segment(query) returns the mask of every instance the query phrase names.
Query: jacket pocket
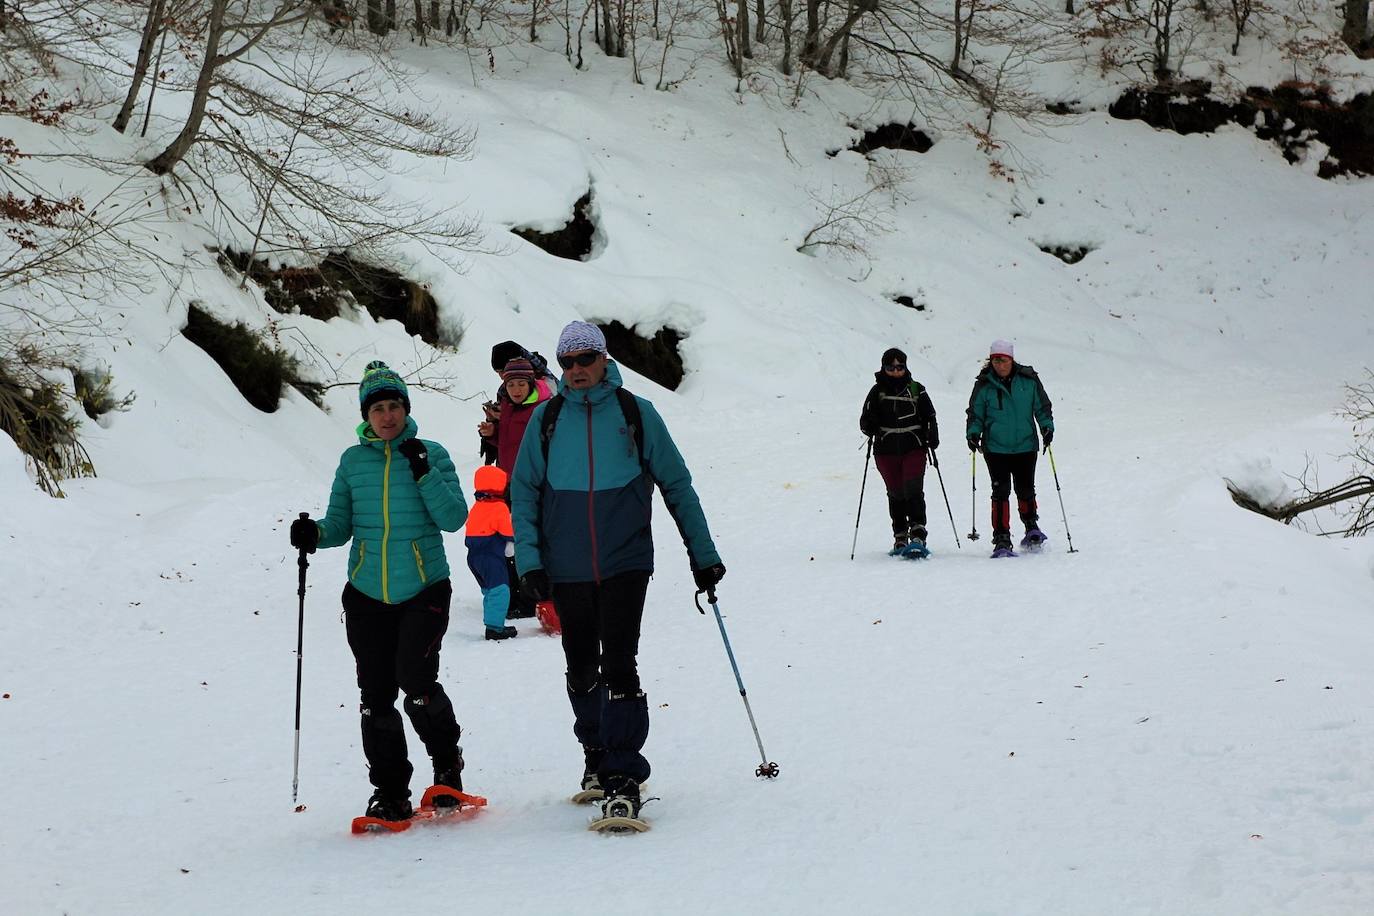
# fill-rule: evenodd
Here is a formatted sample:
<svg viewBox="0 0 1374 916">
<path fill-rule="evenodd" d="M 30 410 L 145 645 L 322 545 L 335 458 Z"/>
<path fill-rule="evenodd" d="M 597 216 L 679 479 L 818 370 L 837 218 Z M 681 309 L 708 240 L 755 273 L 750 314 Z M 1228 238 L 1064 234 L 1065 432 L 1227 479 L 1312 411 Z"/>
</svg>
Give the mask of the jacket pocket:
<svg viewBox="0 0 1374 916">
<path fill-rule="evenodd" d="M 415 560 L 419 577 L 422 585 L 427 584 L 427 579 L 424 566 L 424 562 L 421 550 L 417 542 L 412 541 L 411 545 Z"/>
</svg>

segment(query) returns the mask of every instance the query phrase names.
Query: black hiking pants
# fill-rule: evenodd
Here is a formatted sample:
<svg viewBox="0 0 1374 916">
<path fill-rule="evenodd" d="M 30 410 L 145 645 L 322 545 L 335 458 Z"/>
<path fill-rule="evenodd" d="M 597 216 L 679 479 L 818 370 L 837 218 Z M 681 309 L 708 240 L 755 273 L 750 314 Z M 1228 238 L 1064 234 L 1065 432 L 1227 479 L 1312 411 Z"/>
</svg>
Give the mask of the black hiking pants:
<svg viewBox="0 0 1374 916">
<path fill-rule="evenodd" d="M 393 796 L 407 796 L 413 768 L 408 759 L 404 727 L 395 703 L 399 693 L 404 693 L 404 710 L 438 771 L 452 766 L 460 760 L 459 731 L 451 701 L 437 680 L 441 642 L 448 626 L 452 588 L 449 578 L 432 584 L 407 602 L 391 605 L 370 598 L 348 583 L 342 595 L 348 642 L 356 661 L 357 681 L 361 694 L 361 736 L 371 784 Z"/>
<path fill-rule="evenodd" d="M 587 752 L 588 763 L 594 763 L 603 785 L 613 776 L 626 776 L 643 783 L 649 776 L 651 766 L 641 752 L 649 730 L 647 701 L 640 687 L 637 658 L 641 624 L 650 573 L 646 571 L 630 571 L 597 582 L 553 583 L 552 592 L 562 626 L 562 641 L 567 667 L 566 682 L 574 717 L 574 734 Z"/>
<path fill-rule="evenodd" d="M 995 536 L 1000 532 L 1010 534 L 1010 510 L 1009 497 L 1014 488 L 1018 502 L 1018 513 L 1027 530 L 1036 526 L 1038 519 L 1034 476 L 1038 453 L 1033 450 L 1028 452 L 1008 454 L 985 452 L 985 459 L 991 483 L 992 516 L 991 525 Z"/>
</svg>

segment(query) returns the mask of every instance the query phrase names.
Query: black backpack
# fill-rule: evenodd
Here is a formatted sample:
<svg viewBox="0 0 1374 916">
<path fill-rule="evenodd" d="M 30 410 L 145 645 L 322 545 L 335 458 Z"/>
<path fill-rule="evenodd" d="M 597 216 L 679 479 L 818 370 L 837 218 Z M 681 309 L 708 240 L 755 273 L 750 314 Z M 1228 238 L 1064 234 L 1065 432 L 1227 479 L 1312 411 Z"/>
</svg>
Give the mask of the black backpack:
<svg viewBox="0 0 1374 916">
<path fill-rule="evenodd" d="M 645 462 L 641 413 L 636 398 L 621 386 L 614 389 L 627 427 L 635 442 L 642 471 L 652 477 L 652 473 Z M 540 442 L 542 454 L 547 467 L 550 441 L 556 421 L 566 399 L 562 394 L 557 394 L 546 403 L 540 427 Z"/>
</svg>

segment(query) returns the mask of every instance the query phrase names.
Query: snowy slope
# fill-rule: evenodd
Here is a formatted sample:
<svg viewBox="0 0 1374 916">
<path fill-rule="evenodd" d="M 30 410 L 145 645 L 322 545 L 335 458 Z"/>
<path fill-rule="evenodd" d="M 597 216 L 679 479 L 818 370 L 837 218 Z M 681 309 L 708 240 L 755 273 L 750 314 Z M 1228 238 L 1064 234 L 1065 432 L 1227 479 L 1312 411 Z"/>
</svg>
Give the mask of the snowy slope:
<svg viewBox="0 0 1374 916">
<path fill-rule="evenodd" d="M 571 317 L 681 328 L 689 376 L 673 394 L 628 371 L 626 385 L 659 405 L 692 469 L 728 572 L 719 596 L 777 782 L 755 780 L 756 750 L 714 622 L 695 613 L 686 562 L 663 507 L 640 664 L 653 715 L 651 833 L 631 839 L 588 835 L 585 812 L 564 802 L 580 772 L 556 645 L 523 622 L 513 643 L 481 642 L 480 597 L 459 563 L 443 676 L 463 725 L 468 787 L 492 800 L 478 821 L 359 840 L 346 830 L 367 799 L 350 660 L 338 614 L 344 553 L 315 554 L 306 605 L 300 813 L 290 807 L 297 571 L 285 527 L 298 511 L 322 512 L 332 469 L 356 422 L 354 389 L 331 389 L 327 414 L 295 394 L 270 416 L 247 406 L 209 357 L 175 334 L 193 298 L 227 317 L 302 329 L 348 380 L 372 357 L 414 368 L 426 355 L 394 322 L 274 316 L 201 253 L 208 232 L 183 222 L 160 241 L 188 263 L 179 285 L 126 303 L 129 322 L 102 353 L 135 406 L 86 432 L 100 478 L 69 482 L 65 501 L 38 495 L 8 439 L 1 443 L 0 767 L 8 810 L 0 840 L 5 913 L 327 913 L 345 908 L 530 913 L 659 912 L 885 912 L 1033 914 L 1360 914 L 1374 902 L 1371 545 L 1313 537 L 1234 508 L 1221 478 L 1291 471 L 1349 447 L 1349 428 L 1330 415 L 1374 345 L 1368 313 L 1374 184 L 1320 181 L 1241 130 L 1182 138 L 1092 113 L 1014 142 L 1032 169 L 1005 183 L 961 136 L 940 136 L 930 153 L 875 153 L 906 174 L 863 260 L 796 253 L 823 200 L 861 192 L 870 163 L 844 147 L 872 103 L 846 86 L 817 84 L 798 108 L 705 72 L 672 95 L 634 86 L 612 61 L 575 75 L 554 61 L 507 62 L 474 82 L 467 63 L 440 50 L 412 52 L 430 98 L 480 130 L 472 162 L 417 165 L 393 191 L 460 201 L 500 242 L 508 225 L 557 225 L 591 183 L 601 238 L 588 263 L 557 261 L 510 235 L 505 254 L 472 255 L 465 274 L 414 253 L 447 315 L 467 327 L 461 351 L 438 364 L 464 400 L 419 390 L 412 399 L 422 432 L 449 445 L 470 493 L 479 395 L 494 391 L 486 350 L 509 336 L 547 352 Z M 986 475 L 979 469 L 972 516 L 962 408 L 990 339 L 1006 336 L 1042 374 L 1057 409 L 1056 461 L 1074 554 L 1047 462 L 1038 473 L 1046 554 L 988 564 Z M 918 564 L 889 560 L 880 481 L 869 469 L 856 560 L 848 559 L 865 459 L 856 414 L 882 349 L 902 345 L 939 411 L 952 532 L 935 474 L 927 478 L 934 560 Z M 1073 267 L 1038 251 L 1041 243 L 1097 246 Z M 902 309 L 887 298 L 920 292 L 926 311 Z M 985 540 L 956 544 L 975 522 Z"/>
</svg>

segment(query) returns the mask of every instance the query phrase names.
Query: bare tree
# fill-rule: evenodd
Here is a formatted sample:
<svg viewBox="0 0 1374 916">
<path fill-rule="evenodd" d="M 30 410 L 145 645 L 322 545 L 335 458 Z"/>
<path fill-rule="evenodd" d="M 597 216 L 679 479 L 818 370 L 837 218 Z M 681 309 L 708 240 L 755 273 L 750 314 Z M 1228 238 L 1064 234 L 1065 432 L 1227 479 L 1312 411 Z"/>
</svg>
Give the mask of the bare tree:
<svg viewBox="0 0 1374 916">
<path fill-rule="evenodd" d="M 147 168 L 158 175 L 166 174 L 183 158 L 199 136 L 211 93 L 218 83 L 217 75 L 226 66 L 241 58 L 275 29 L 294 24 L 311 17 L 313 6 L 309 0 L 283 0 L 262 19 L 254 18 L 255 0 L 243 0 L 242 16 L 229 16 L 230 0 L 210 0 L 205 23 L 205 39 L 201 66 L 192 94 L 189 113 L 181 130 L 164 150 L 147 163 Z M 227 43 L 234 46 L 222 51 L 221 45 Z"/>
<path fill-rule="evenodd" d="M 315 45 L 272 70 L 237 68 L 220 73 L 218 107 L 205 121 L 206 128 L 183 166 L 211 196 L 215 216 L 235 235 L 252 242 L 255 251 L 279 255 L 288 253 L 318 258 L 330 251 L 349 250 L 384 262 L 396 260 L 395 246 L 404 240 L 422 245 L 437 257 L 452 262 L 451 252 L 479 248 L 481 236 L 474 223 L 449 209 L 433 209 L 387 199 L 383 176 L 397 173 L 396 156 L 467 158 L 475 136 L 421 112 L 422 104 L 403 105 L 396 97 L 404 95 L 406 74 L 394 70 L 383 83 L 372 68 L 329 76 L 329 48 Z M 241 203 L 244 189 L 256 200 L 256 212 L 247 212 Z M 350 181 L 338 182 L 338 174 L 350 175 Z"/>
<path fill-rule="evenodd" d="M 1088 0 L 1087 6 L 1098 26 L 1087 33 L 1090 37 L 1103 38 L 1120 46 L 1124 54 L 1118 59 L 1123 63 L 1137 66 L 1161 84 L 1169 83 L 1181 65 L 1195 37 L 1205 26 L 1203 11 L 1189 0 Z"/>
</svg>

